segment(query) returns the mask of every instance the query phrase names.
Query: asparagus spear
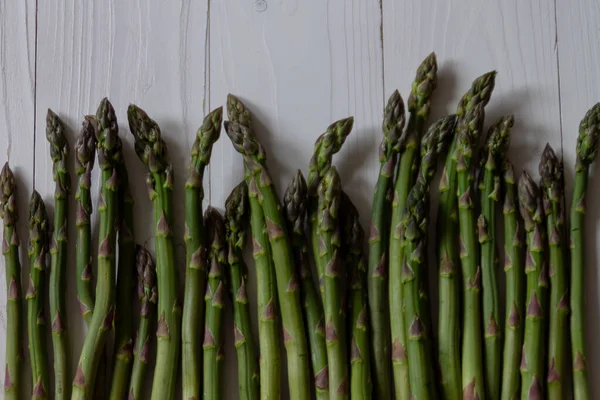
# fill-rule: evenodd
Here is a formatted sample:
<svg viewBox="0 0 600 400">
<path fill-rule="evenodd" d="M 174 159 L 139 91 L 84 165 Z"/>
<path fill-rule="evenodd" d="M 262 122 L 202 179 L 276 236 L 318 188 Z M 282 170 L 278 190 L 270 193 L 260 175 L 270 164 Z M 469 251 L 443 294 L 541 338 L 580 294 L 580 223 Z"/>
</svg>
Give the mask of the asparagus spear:
<svg viewBox="0 0 600 400">
<path fill-rule="evenodd" d="M 53 178 L 56 184 L 54 193 L 55 205 L 53 237 L 50 248 L 51 260 L 49 289 L 50 297 L 50 316 L 52 320 L 52 336 L 54 359 L 55 393 L 55 399 L 67 399 L 70 395 L 68 356 L 65 298 L 65 273 L 67 265 L 68 213 L 68 198 L 70 191 L 70 179 L 66 164 L 69 153 L 69 145 L 65 137 L 63 124 L 59 117 L 49 109 L 46 120 L 46 136 L 50 146 L 51 156 L 53 163 Z"/>
<path fill-rule="evenodd" d="M 510 130 L 515 122 L 513 116 L 501 117 L 497 122 L 493 124 L 489 131 L 484 153 L 480 191 L 481 201 L 481 213 L 478 220 L 478 233 L 481 250 L 481 259 L 480 263 L 482 274 L 484 339 L 485 337 L 484 357 L 486 398 L 499 399 L 501 382 L 501 344 L 500 308 L 498 296 L 498 285 L 496 277 L 496 270 L 498 257 L 496 243 L 496 216 L 500 197 L 500 163 L 508 146 Z"/>
<path fill-rule="evenodd" d="M 259 391 L 259 375 L 257 354 L 252 331 L 252 325 L 247 292 L 247 267 L 243 259 L 243 251 L 246 244 L 246 232 L 249 220 L 248 205 L 248 189 L 246 184 L 243 180 L 231 193 L 226 201 L 226 219 L 229 274 L 229 286 L 233 301 L 234 333 L 238 365 L 238 376 L 239 398 L 243 400 L 258 399 Z"/>
<path fill-rule="evenodd" d="M 372 393 L 371 359 L 369 337 L 369 324 L 367 292 L 367 266 L 363 251 L 364 231 L 360 224 L 358 211 L 348 196 L 343 191 L 340 209 L 342 240 L 345 254 L 344 263 L 350 271 L 350 333 L 350 361 L 351 365 L 350 380 L 350 399 L 371 399 Z"/>
<path fill-rule="evenodd" d="M 418 67 L 415 79 L 412 84 L 412 89 L 407 104 L 410 115 L 404 139 L 402 145 L 402 152 L 399 158 L 397 177 L 394 186 L 394 197 L 392 202 L 391 223 L 391 229 L 389 245 L 389 300 L 394 386 L 396 398 L 400 400 L 409 400 L 410 388 L 408 382 L 408 367 L 406 355 L 406 330 L 404 326 L 401 277 L 402 273 L 403 251 L 403 236 L 401 230 L 401 222 L 404 211 L 409 190 L 413 185 L 416 178 L 416 166 L 418 162 L 419 146 L 424 130 L 424 126 L 429 114 L 431 96 L 437 85 L 437 62 L 435 53 L 431 53 Z"/>
<path fill-rule="evenodd" d="M 548 385 L 548 399 L 562 399 L 568 397 L 564 380 L 566 376 L 566 361 L 568 325 L 568 282 L 564 250 L 564 210 L 563 206 L 564 188 L 564 176 L 562 164 L 548 143 L 544 150 L 539 167 L 544 212 L 546 219 L 546 229 L 549 245 L 550 301 L 547 381 Z"/>
<path fill-rule="evenodd" d="M 233 143 L 236 150 L 243 155 L 247 174 L 254 177 L 253 184 L 258 186 L 259 198 L 264 214 L 275 267 L 278 295 L 281 306 L 281 312 L 283 323 L 284 341 L 288 358 L 288 379 L 290 386 L 290 396 L 295 399 L 305 399 L 310 397 L 310 378 L 307 342 L 305 338 L 298 279 L 294 266 L 293 254 L 281 204 L 266 168 L 265 161 L 266 156 L 263 148 L 257 140 L 251 127 L 250 114 L 242 103 L 234 95 L 228 95 L 228 114 L 231 121 L 226 126 L 226 131 Z"/>
<path fill-rule="evenodd" d="M 575 183 L 573 191 L 573 200 L 571 206 L 571 225 L 570 229 L 571 263 L 571 324 L 570 328 L 573 364 L 574 400 L 586 399 L 590 398 L 588 386 L 585 344 L 585 292 L 584 288 L 585 250 L 584 236 L 585 226 L 584 222 L 585 214 L 585 196 L 588 182 L 589 168 L 591 164 L 595 160 L 598 150 L 598 143 L 600 135 L 600 103 L 596 103 L 586 114 L 579 127 L 579 134 L 577 142 L 577 153 L 575 168 Z"/>
<path fill-rule="evenodd" d="M 380 399 L 391 399 L 390 364 L 390 335 L 388 301 L 388 255 L 387 248 L 389 244 L 390 216 L 391 211 L 393 178 L 397 154 L 400 149 L 400 138 L 405 122 L 404 102 L 396 90 L 391 96 L 386 107 L 382 127 L 384 137 L 379 149 L 380 170 L 372 203 L 371 222 L 369 241 L 369 250 L 368 269 L 369 273 L 368 288 L 369 313 L 371 318 L 371 354 L 373 363 L 374 387 L 374 395 Z"/>
<path fill-rule="evenodd" d="M 82 129 L 75 146 L 75 167 L 78 178 L 78 185 L 75 197 L 76 201 L 76 225 L 77 229 L 76 244 L 76 271 L 77 295 L 82 315 L 85 321 L 86 325 L 90 326 L 94 305 L 94 294 L 92 284 L 92 274 L 91 227 L 90 217 L 92 213 L 92 204 L 90 192 L 91 184 L 91 173 L 93 169 L 97 142 L 94 131 L 97 123 L 94 116 L 86 116 L 82 124 Z"/>
<path fill-rule="evenodd" d="M 29 285 L 26 295 L 28 306 L 28 328 L 29 350 L 33 384 L 32 399 L 48 399 L 49 385 L 49 374 L 46 341 L 47 330 L 46 325 L 46 314 L 44 307 L 46 290 L 45 273 L 47 267 L 46 258 L 48 250 L 49 228 L 49 223 L 44 202 L 38 192 L 34 190 L 29 203 L 29 235 L 28 252 L 30 263 Z"/>
<path fill-rule="evenodd" d="M 326 131 L 317 138 L 314 145 L 314 151 L 309 164 L 309 173 L 307 182 L 309 199 L 307 212 L 311 230 L 311 243 L 313 251 L 313 256 L 315 260 L 318 258 L 317 251 L 318 253 L 320 239 L 318 225 L 318 187 L 322 179 L 332 164 L 333 155 L 339 152 L 346 139 L 353 129 L 354 117 L 350 117 L 336 121 L 329 125 Z M 324 272 L 321 267 L 317 264 L 318 279 L 321 293 L 323 292 Z"/>
<path fill-rule="evenodd" d="M 0 174 L 0 216 L 3 220 L 3 236 L 2 251 L 4 255 L 7 290 L 7 301 L 6 318 L 7 324 L 6 339 L 6 356 L 4 386 L 5 400 L 17 400 L 20 394 L 22 378 L 23 341 L 21 303 L 22 298 L 21 287 L 21 268 L 19 256 L 19 240 L 15 226 L 18 219 L 18 213 L 16 201 L 16 187 L 15 178 L 7 161 Z"/>
<path fill-rule="evenodd" d="M 98 109 L 98 129 L 96 133 L 98 157 L 98 164 L 101 170 L 101 194 L 98 208 L 100 215 L 100 222 L 98 240 L 98 277 L 96 287 L 96 295 L 94 311 L 83 346 L 73 384 L 73 392 L 72 399 L 91 399 L 95 392 L 96 377 L 106 341 L 112 328 L 115 310 L 115 258 L 116 230 L 118 192 L 119 180 L 117 170 L 118 163 L 122 162 L 122 145 L 118 133 L 118 127 L 114 119 L 114 109 L 105 97 L 101 102 Z"/>
<path fill-rule="evenodd" d="M 140 318 L 134 348 L 134 357 L 131 378 L 129 386 L 129 400 L 141 399 L 143 395 L 144 385 L 144 375 L 148 364 L 149 348 L 151 339 L 150 326 L 154 321 L 156 309 L 157 297 L 156 276 L 155 265 L 151 255 L 146 249 L 139 245 L 136 245 L 136 265 L 138 281 L 137 289 L 140 302 Z"/>
<path fill-rule="evenodd" d="M 226 283 L 225 272 L 227 257 L 225 222 L 219 211 L 209 205 L 204 216 L 208 230 L 208 240 L 210 244 L 209 257 L 210 269 L 208 275 L 208 283 L 205 296 L 206 316 L 203 347 L 204 351 L 203 358 L 204 363 L 203 372 L 204 379 L 203 384 L 204 399 L 220 399 L 221 367 L 223 359 L 222 336 L 222 318 L 225 296 L 224 292 Z"/>
<path fill-rule="evenodd" d="M 204 227 L 202 212 L 202 202 L 204 198 L 203 183 L 204 171 L 210 160 L 213 144 L 219 139 L 222 119 L 222 107 L 218 107 L 205 117 L 201 126 L 198 130 L 191 152 L 191 158 L 188 168 L 188 177 L 185 185 L 186 243 L 186 273 L 182 321 L 182 364 L 183 398 L 187 399 L 194 398 L 199 399 L 201 394 L 202 356 L 200 337 L 197 332 L 203 332 L 204 316 L 204 308 L 201 301 L 206 288 L 206 265 Z"/>
<path fill-rule="evenodd" d="M 516 399 L 520 397 L 520 381 L 519 366 L 521 355 L 523 332 L 524 298 L 524 274 L 523 241 L 523 228 L 518 209 L 518 200 L 513 165 L 505 158 L 503 169 L 504 203 L 503 207 L 505 244 L 505 263 L 504 268 L 506 275 L 506 314 L 503 358 L 501 399 L 506 400 Z"/>
<path fill-rule="evenodd" d="M 457 267 L 459 263 L 458 238 L 459 229 L 458 225 L 457 170 L 457 150 L 455 139 L 449 149 L 439 187 L 438 232 L 439 253 L 438 257 L 439 279 L 438 351 L 439 368 L 441 372 L 441 383 L 444 399 L 462 399 L 461 368 L 461 360 L 460 351 L 461 347 L 460 299 L 460 285 Z M 486 105 L 491 96 L 495 82 L 495 72 L 491 71 L 475 79 L 470 89 L 462 97 L 457 108 L 456 114 L 459 119 L 463 118 L 467 111 L 473 110 L 478 104 Z"/>
<path fill-rule="evenodd" d="M 324 273 L 324 295 L 323 299 L 325 315 L 325 332 L 329 377 L 329 398 L 334 399 L 340 399 L 347 398 L 349 394 L 348 356 L 346 346 L 346 335 L 343 314 L 343 293 L 342 282 L 344 278 L 340 256 L 340 231 L 338 223 L 338 214 L 341 197 L 341 184 L 339 175 L 335 166 L 331 166 L 321 181 L 318 188 L 318 224 L 320 235 L 320 243 L 317 261 Z"/>
<path fill-rule="evenodd" d="M 302 303 L 304 312 L 306 329 L 311 355 L 313 379 L 317 399 L 322 400 L 329 399 L 329 385 L 327 351 L 325 338 L 324 315 L 323 306 L 312 276 L 309 254 L 308 240 L 305 230 L 305 225 L 307 221 L 308 191 L 307 185 L 302 173 L 299 169 L 288 186 L 284 196 L 284 207 L 294 252 L 297 270 L 301 280 Z"/>
<path fill-rule="evenodd" d="M 167 400 L 174 399 L 181 346 L 181 310 L 180 301 L 177 294 L 179 286 L 171 229 L 172 219 L 172 204 L 173 174 L 172 167 L 169 163 L 166 145 L 162 138 L 159 126 L 140 108 L 132 104 L 128 109 L 128 116 L 130 129 L 135 139 L 135 147 L 139 158 L 148 167 L 149 173 L 147 179 L 150 199 L 153 201 L 158 285 L 158 299 L 157 352 L 151 399 L 156 400 Z"/>
<path fill-rule="evenodd" d="M 546 342 L 546 322 L 548 275 L 544 253 L 545 243 L 545 236 L 542 222 L 543 216 L 542 202 L 539 189 L 527 172 L 523 172 L 519 182 L 518 188 L 521 214 L 522 214 L 527 235 L 527 248 L 525 270 L 527 278 L 526 311 L 525 332 L 521 363 L 521 398 L 542 398 L 545 359 L 544 361 Z"/>
</svg>

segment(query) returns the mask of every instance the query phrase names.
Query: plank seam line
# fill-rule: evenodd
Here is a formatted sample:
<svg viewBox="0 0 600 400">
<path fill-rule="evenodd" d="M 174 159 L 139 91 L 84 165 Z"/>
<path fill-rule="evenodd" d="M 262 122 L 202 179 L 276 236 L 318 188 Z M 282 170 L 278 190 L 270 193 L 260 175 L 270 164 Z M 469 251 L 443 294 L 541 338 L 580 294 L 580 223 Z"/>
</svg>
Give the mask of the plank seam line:
<svg viewBox="0 0 600 400">
<path fill-rule="evenodd" d="M 206 22 L 204 44 L 205 45 L 204 54 L 205 58 L 204 63 L 204 80 L 203 101 L 202 105 L 203 109 L 203 114 L 206 115 L 206 106 L 208 105 L 209 113 L 211 109 L 210 98 L 211 97 L 210 92 L 210 14 L 211 0 L 207 0 Z M 210 162 L 208 165 L 208 204 L 212 204 L 212 183 L 211 185 L 212 169 Z"/>
<path fill-rule="evenodd" d="M 564 155 L 563 132 L 563 122 L 562 107 L 561 88 L 560 65 L 559 57 L 558 32 L 558 28 L 557 5 L 556 0 L 554 0 L 555 38 L 555 48 L 557 71 L 558 97 L 559 119 L 559 127 L 561 142 L 561 161 L 564 165 Z"/>
<path fill-rule="evenodd" d="M 37 126 L 37 75 L 38 53 L 38 0 L 35 0 L 35 29 L 34 60 L 34 71 L 33 94 L 33 101 L 34 105 L 33 112 L 33 174 L 32 178 L 33 186 L 33 190 L 35 190 L 36 155 L 36 148 Z"/>
<path fill-rule="evenodd" d="M 382 103 L 385 110 L 385 98 L 386 94 L 385 87 L 385 67 L 384 44 L 384 37 L 383 14 L 383 0 L 379 0 L 380 14 L 380 36 L 381 56 L 382 64 L 381 68 L 382 74 Z"/>
</svg>

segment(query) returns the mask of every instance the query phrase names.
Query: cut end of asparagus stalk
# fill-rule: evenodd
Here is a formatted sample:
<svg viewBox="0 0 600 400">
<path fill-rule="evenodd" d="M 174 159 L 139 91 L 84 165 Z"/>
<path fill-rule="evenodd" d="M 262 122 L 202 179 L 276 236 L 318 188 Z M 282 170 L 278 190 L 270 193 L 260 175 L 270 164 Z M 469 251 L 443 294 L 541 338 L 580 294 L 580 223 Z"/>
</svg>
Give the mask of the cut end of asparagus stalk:
<svg viewBox="0 0 600 400">
<path fill-rule="evenodd" d="M 233 190 L 226 200 L 225 207 L 225 216 L 227 232 L 227 237 L 229 245 L 228 260 L 230 264 L 241 261 L 238 259 L 245 246 L 246 242 L 246 231 L 249 224 L 249 218 L 250 214 L 248 196 L 248 188 L 246 182 L 242 180 Z"/>
<path fill-rule="evenodd" d="M 383 163 L 390 159 L 392 156 L 400 151 L 402 134 L 405 123 L 405 108 L 403 100 L 398 90 L 395 90 L 388 100 L 384 113 L 384 117 L 382 127 L 384 137 L 380 147 L 379 155 L 380 161 Z"/>
<path fill-rule="evenodd" d="M 7 161 L 4 165 L 0 174 L 0 218 L 3 218 L 4 224 L 6 226 L 14 225 L 18 217 L 15 196 L 16 186 L 15 177 Z"/>
<path fill-rule="evenodd" d="M 424 120 L 426 120 L 430 111 L 430 98 L 437 85 L 437 72 L 438 68 L 436 55 L 433 51 L 422 61 L 417 70 L 416 76 L 412 84 L 411 92 L 408 99 L 407 104 L 409 112 L 415 113 Z"/>
<path fill-rule="evenodd" d="M 151 173 L 155 173 L 166 172 L 169 166 L 166 144 L 161 137 L 161 132 L 157 123 L 147 115 L 147 113 L 136 105 L 131 104 L 128 108 L 128 119 L 130 130 L 134 137 L 135 143 L 135 151 L 142 162 L 147 165 Z"/>
<path fill-rule="evenodd" d="M 308 192 L 307 185 L 301 170 L 297 170 L 295 175 L 285 191 L 284 198 L 284 209 L 287 221 L 294 232 L 298 235 L 304 235 L 304 225 L 306 221 L 307 203 L 307 199 Z"/>
<path fill-rule="evenodd" d="M 591 164 L 594 160 L 598 151 L 598 145 L 600 134 L 600 103 L 596 103 L 586 114 L 580 124 L 576 150 L 578 163 L 585 165 Z"/>
</svg>

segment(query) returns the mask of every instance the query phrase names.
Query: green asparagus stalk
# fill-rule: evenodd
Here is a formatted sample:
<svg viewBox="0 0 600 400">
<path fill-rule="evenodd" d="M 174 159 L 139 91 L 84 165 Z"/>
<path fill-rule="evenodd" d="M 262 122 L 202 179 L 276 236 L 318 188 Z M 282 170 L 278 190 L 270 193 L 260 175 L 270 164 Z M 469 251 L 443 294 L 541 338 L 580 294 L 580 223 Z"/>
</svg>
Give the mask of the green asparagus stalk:
<svg viewBox="0 0 600 400">
<path fill-rule="evenodd" d="M 204 226 L 202 211 L 202 202 L 204 198 L 203 183 L 205 169 L 210 160 L 213 145 L 218 139 L 220 135 L 222 116 L 222 106 L 207 115 L 197 133 L 191 152 L 191 158 L 188 168 L 188 177 L 185 185 L 186 243 L 186 273 L 182 321 L 182 371 L 183 399 L 193 398 L 200 399 L 201 392 L 202 360 L 201 338 L 198 332 L 203 332 L 204 316 L 204 309 L 201 305 L 206 286 L 206 264 Z"/>
<path fill-rule="evenodd" d="M 458 221 L 457 174 L 457 149 L 456 140 L 453 140 L 447 155 L 439 187 L 438 230 L 438 236 L 439 252 L 438 256 L 439 286 L 438 345 L 438 356 L 443 398 L 448 399 L 462 399 L 462 373 L 460 349 L 461 349 L 460 289 L 459 259 L 458 235 L 459 231 Z M 470 89 L 463 96 L 457 108 L 456 114 L 459 119 L 463 118 L 467 111 L 473 110 L 478 104 L 487 104 L 493 91 L 496 73 L 491 71 L 475 79 Z"/>
<path fill-rule="evenodd" d="M 204 351 L 203 358 L 204 363 L 203 370 L 204 380 L 203 384 L 204 400 L 215 400 L 221 398 L 221 367 L 223 360 L 222 335 L 222 320 L 225 297 L 226 278 L 225 277 L 227 257 L 225 222 L 219 211 L 209 205 L 204 216 L 209 234 L 208 240 L 210 244 L 209 257 L 210 269 L 208 275 L 208 282 L 205 296 L 206 316 L 203 347 Z"/>
<path fill-rule="evenodd" d="M 243 155 L 246 170 L 248 175 L 254 177 L 253 184 L 258 186 L 258 198 L 263 210 L 276 273 L 278 295 L 281 307 L 284 341 L 287 353 L 288 367 L 288 379 L 290 387 L 290 397 L 296 399 L 306 399 L 310 397 L 310 387 L 309 358 L 306 336 L 305 338 L 298 278 L 295 270 L 292 250 L 281 203 L 271 180 L 265 164 L 265 151 L 256 138 L 251 127 L 250 114 L 242 103 L 234 95 L 228 95 L 228 113 L 230 121 L 226 126 L 226 131 L 237 151 Z"/>
<path fill-rule="evenodd" d="M 316 261 L 320 240 L 318 225 L 318 186 L 332 164 L 333 155 L 339 152 L 346 139 L 353 129 L 354 117 L 349 117 L 334 122 L 330 124 L 326 131 L 317 138 L 314 145 L 314 151 L 309 164 L 309 173 L 307 182 L 309 199 L 307 212 L 310 225 L 311 244 L 313 252 L 313 257 Z M 319 264 L 317 264 L 317 269 L 320 291 L 323 292 L 324 272 Z"/>
<path fill-rule="evenodd" d="M 504 202 L 503 211 L 504 221 L 505 263 L 504 268 L 506 276 L 506 311 L 502 375 L 502 383 L 501 396 L 502 400 L 511 400 L 520 398 L 520 379 L 519 366 L 521 358 L 523 331 L 524 301 L 524 280 L 523 227 L 518 208 L 518 198 L 513 165 L 505 158 L 503 169 Z"/>
<path fill-rule="evenodd" d="M 150 199 L 153 201 L 158 285 L 158 301 L 157 348 L 156 365 L 152 388 L 152 400 L 169 400 L 174 398 L 176 386 L 181 347 L 181 308 L 178 293 L 179 286 L 171 228 L 172 220 L 172 206 L 173 174 L 172 167 L 169 163 L 166 145 L 162 138 L 158 124 L 147 115 L 145 111 L 132 104 L 128 109 L 128 116 L 130 129 L 135 139 L 135 147 L 139 158 L 148 167 L 149 173 L 147 179 Z"/>
<path fill-rule="evenodd" d="M 49 289 L 50 297 L 50 316 L 52 320 L 52 338 L 54 358 L 55 395 L 57 400 L 70 398 L 68 354 L 68 347 L 65 300 L 65 274 L 67 266 L 68 212 L 68 199 L 71 183 L 66 163 L 69 155 L 69 145 L 65 137 L 63 124 L 59 117 L 49 109 L 47 115 L 46 137 L 50 145 L 51 155 L 53 163 L 53 178 L 56 184 L 54 194 L 55 204 L 53 237 L 50 248 L 51 260 Z"/>
<path fill-rule="evenodd" d="M 324 295 L 323 299 L 325 316 L 325 332 L 329 377 L 329 399 L 339 399 L 348 398 L 349 392 L 349 379 L 348 358 L 346 344 L 345 321 L 343 317 L 343 294 L 342 283 L 344 276 L 340 251 L 341 240 L 338 222 L 338 214 L 341 197 L 341 184 L 339 175 L 335 166 L 331 166 L 321 181 L 318 190 L 318 224 L 320 235 L 320 245 L 318 249 L 317 263 L 324 272 Z"/>
<path fill-rule="evenodd" d="M 38 192 L 34 190 L 29 205 L 29 235 L 28 252 L 30 263 L 29 285 L 26 295 L 28 306 L 28 328 L 29 350 L 33 389 L 31 399 L 44 400 L 49 398 L 49 375 L 46 340 L 47 331 L 46 324 L 46 312 L 44 308 L 46 289 L 45 275 L 47 267 L 46 258 L 48 250 L 49 228 L 49 223 L 44 202 Z"/>
<path fill-rule="evenodd" d="M 308 238 L 306 234 L 305 225 L 307 221 L 308 193 L 307 185 L 302 173 L 299 169 L 288 186 L 284 196 L 284 207 L 296 262 L 297 272 L 301 279 L 302 304 L 304 312 L 306 329 L 311 354 L 313 381 L 317 400 L 329 400 L 329 385 L 327 351 L 325 337 L 324 312 L 322 303 L 312 275 L 309 252 Z"/>
<path fill-rule="evenodd" d="M 410 388 L 408 382 L 408 367 L 406 355 L 406 332 L 403 315 L 402 289 L 403 237 L 401 230 L 401 222 L 406 204 L 408 192 L 415 182 L 417 172 L 415 167 L 418 163 L 420 141 L 424 131 L 424 126 L 429 114 L 432 94 L 437 84 L 437 62 L 435 53 L 431 53 L 418 67 L 415 79 L 412 84 L 412 89 L 407 104 L 410 114 L 399 160 L 397 177 L 394 186 L 394 195 L 392 203 L 391 222 L 391 229 L 389 245 L 389 300 L 392 352 L 392 362 L 395 394 L 398 400 L 409 400 Z"/>
<path fill-rule="evenodd" d="M 91 323 L 94 306 L 94 294 L 92 284 L 92 275 L 91 226 L 92 202 L 90 193 L 91 183 L 91 174 L 94 164 L 96 145 L 95 131 L 97 122 L 94 116 L 86 116 L 82 124 L 82 129 L 75 146 L 75 168 L 78 178 L 78 185 L 75 197 L 76 201 L 76 225 L 77 229 L 76 244 L 76 270 L 77 296 L 81 312 L 87 326 Z"/>
<path fill-rule="evenodd" d="M 249 200 L 251 219 L 250 221 L 253 241 L 253 256 L 256 270 L 257 288 L 257 306 L 260 359 L 259 363 L 260 375 L 260 396 L 261 400 L 272 399 L 279 399 L 281 395 L 281 326 L 275 274 L 271 248 L 268 237 L 267 228 L 263 211 L 259 201 L 259 190 L 254 177 L 248 174 L 245 178 L 249 183 Z"/>
<path fill-rule="evenodd" d="M 571 313 L 571 324 L 570 328 L 573 364 L 573 374 L 574 400 L 590 399 L 588 384 L 585 342 L 585 292 L 584 288 L 585 276 L 585 245 L 584 241 L 585 223 L 585 196 L 587 188 L 590 164 L 595 160 L 598 150 L 598 143 L 600 135 L 600 103 L 596 103 L 586 114 L 580 124 L 577 145 L 575 171 L 575 182 L 571 207 L 570 245 L 571 249 L 571 285 L 570 289 Z"/>
<path fill-rule="evenodd" d="M 483 127 L 484 113 L 484 103 L 479 103 L 472 110 L 468 110 L 465 115 L 459 122 L 457 130 L 456 170 L 457 174 L 460 253 L 464 291 L 463 314 L 462 378 L 463 397 L 474 398 L 484 396 L 484 380 L 482 334 L 483 327 L 482 318 L 481 285 L 481 269 L 479 265 L 479 251 L 477 239 L 476 220 L 473 198 L 473 167 L 472 157 Z"/>
<path fill-rule="evenodd" d="M 568 342 L 568 277 L 565 262 L 564 242 L 565 238 L 564 230 L 565 218 L 563 203 L 564 193 L 564 174 L 562 165 L 551 146 L 547 144 L 543 152 L 539 168 L 544 211 L 546 219 L 546 232 L 548 232 L 549 256 L 550 291 L 548 361 L 547 379 L 549 399 L 562 399 L 568 397 L 565 383 L 567 363 L 566 359 Z"/>
<path fill-rule="evenodd" d="M 500 197 L 500 173 L 501 163 L 510 140 L 510 131 L 515 119 L 511 116 L 501 118 L 490 128 L 482 161 L 482 179 L 480 189 L 481 213 L 477 222 L 479 242 L 481 247 L 481 260 L 483 300 L 483 316 L 485 345 L 484 350 L 485 379 L 486 399 L 500 399 L 501 380 L 502 346 L 501 335 L 499 293 L 496 275 L 497 260 L 496 229 L 496 218 Z"/>
<path fill-rule="evenodd" d="M 368 292 L 369 312 L 371 319 L 371 354 L 373 363 L 374 391 L 376 398 L 383 399 L 388 399 L 392 398 L 391 391 L 390 368 L 389 362 L 391 354 L 390 343 L 388 282 L 388 252 L 393 183 L 393 179 L 397 154 L 400 149 L 400 139 L 405 122 L 405 113 L 403 100 L 396 90 L 391 96 L 386 107 L 382 127 L 384 137 L 381 143 L 379 152 L 380 170 L 373 198 L 369 241 L 368 276 Z"/>
<path fill-rule="evenodd" d="M 344 263 L 350 272 L 350 304 L 350 364 L 351 368 L 350 377 L 350 399 L 372 399 L 372 391 L 371 361 L 369 335 L 369 324 L 367 290 L 367 264 L 363 252 L 364 231 L 360 224 L 358 211 L 348 196 L 343 191 L 340 209 L 340 224 L 342 231 L 342 240 L 345 254 Z"/>
<path fill-rule="evenodd" d="M 247 292 L 247 282 L 248 276 L 247 267 L 243 259 L 243 253 L 246 243 L 246 232 L 249 221 L 248 189 L 246 184 L 243 180 L 232 192 L 226 200 L 226 219 L 229 274 L 229 286 L 233 302 L 234 334 L 238 365 L 238 377 L 239 399 L 244 400 L 258 399 L 259 393 L 259 377 L 258 360 L 252 330 L 252 323 Z"/>
<path fill-rule="evenodd" d="M 144 381 L 145 373 L 149 360 L 149 349 L 151 338 L 150 328 L 154 321 L 156 312 L 157 294 L 155 265 L 151 255 L 146 249 L 139 245 L 136 245 L 136 265 L 138 281 L 137 289 L 140 302 L 140 318 L 134 348 L 134 357 L 131 378 L 129 386 L 129 400 L 143 399 Z"/>
<path fill-rule="evenodd" d="M 98 371 L 105 344 L 113 325 L 115 310 L 115 252 L 118 212 L 118 190 L 119 182 L 117 166 L 122 160 L 122 145 L 118 133 L 118 127 L 114 118 L 114 109 L 105 97 L 100 103 L 97 114 L 98 126 L 96 134 L 98 157 L 98 164 L 101 170 L 101 193 L 98 210 L 100 214 L 100 220 L 98 240 L 98 277 L 96 287 L 96 295 L 94 311 L 83 346 L 73 384 L 73 392 L 72 399 L 90 399 L 94 396 Z"/>
<path fill-rule="evenodd" d="M 5 376 L 4 381 L 4 398 L 8 400 L 18 400 L 22 384 L 23 340 L 22 324 L 23 320 L 21 309 L 22 305 L 21 276 L 21 268 L 19 256 L 19 240 L 15 226 L 18 219 L 18 213 L 16 201 L 16 185 L 14 175 L 7 161 L 0 174 L 0 216 L 3 220 L 3 236 L 2 251 L 4 255 L 7 290 L 7 300 L 6 319 L 7 323 L 6 342 Z"/>
<path fill-rule="evenodd" d="M 521 399 L 533 399 L 542 398 L 545 360 L 546 338 L 546 329 L 548 274 L 544 252 L 546 240 L 543 227 L 543 216 L 542 201 L 539 189 L 528 173 L 524 171 L 519 181 L 518 189 L 521 213 L 523 217 L 527 240 L 527 246 L 525 270 L 527 283 L 525 332 L 521 363 Z"/>
</svg>

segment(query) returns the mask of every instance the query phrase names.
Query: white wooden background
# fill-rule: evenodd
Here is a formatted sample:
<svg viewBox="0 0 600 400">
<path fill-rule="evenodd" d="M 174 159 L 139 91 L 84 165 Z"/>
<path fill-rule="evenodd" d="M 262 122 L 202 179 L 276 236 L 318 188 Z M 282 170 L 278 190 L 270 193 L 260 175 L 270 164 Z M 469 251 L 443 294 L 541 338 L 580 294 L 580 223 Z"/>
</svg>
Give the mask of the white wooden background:
<svg viewBox="0 0 600 400">
<path fill-rule="evenodd" d="M 515 0 L 492 1 L 306 0 L 139 0 L 125 1 L 33 0 L 0 2 L 0 164 L 8 160 L 19 178 L 20 236 L 26 238 L 26 207 L 33 186 L 43 195 L 51 212 L 53 187 L 48 146 L 45 137 L 45 114 L 50 107 L 68 124 L 68 140 L 73 144 L 84 114 L 94 113 L 101 98 L 107 95 L 117 110 L 136 202 L 136 241 L 144 242 L 152 238 L 150 206 L 144 184 L 143 167 L 132 150 L 132 138 L 127 129 L 126 110 L 129 103 L 139 104 L 160 124 L 169 147 L 176 174 L 175 204 L 181 204 L 189 147 L 205 113 L 224 103 L 227 92 L 240 96 L 254 112 L 260 138 L 269 153 L 269 166 L 280 193 L 298 167 L 306 173 L 314 141 L 332 120 L 354 115 L 356 127 L 336 160 L 345 187 L 359 206 L 366 227 L 378 167 L 377 152 L 384 101 L 397 87 L 406 100 L 417 65 L 431 50 L 437 53 L 439 65 L 439 86 L 434 96 L 432 119 L 455 111 L 456 103 L 473 78 L 493 68 L 498 71 L 496 89 L 487 109 L 487 123 L 502 115 L 514 113 L 516 120 L 510 155 L 519 170 L 526 168 L 536 177 L 538 160 L 546 141 L 564 155 L 568 186 L 572 186 L 577 127 L 586 110 L 600 99 L 600 47 L 597 43 L 600 21 L 600 4 L 592 0 L 565 1 L 537 0 L 526 2 Z M 597 176 L 592 179 L 587 222 L 588 243 L 587 300 L 589 368 L 593 371 L 600 369 L 600 345 L 591 336 L 600 329 L 600 276 L 597 272 L 600 211 L 594 206 L 600 199 Z M 206 185 L 207 203 L 223 209 L 224 199 L 242 176 L 242 162 L 224 133 L 215 147 Z M 84 329 L 75 298 L 74 250 L 72 246 L 68 283 L 69 325 L 73 366 L 82 343 Z M 235 355 L 229 334 L 223 391 L 227 398 L 235 398 Z M 0 285 L 0 338 L 4 337 L 6 291 L 3 281 Z M 183 213 L 176 213 L 179 257 L 183 260 Z M 593 392 L 600 396 L 600 381 L 592 379 Z M 23 245 L 24 277 L 29 267 Z M 5 343 L 0 339 L 0 359 L 4 359 Z M 74 220 L 69 233 L 74 237 Z M 5 366 L 0 362 L 0 378 Z"/>
</svg>

